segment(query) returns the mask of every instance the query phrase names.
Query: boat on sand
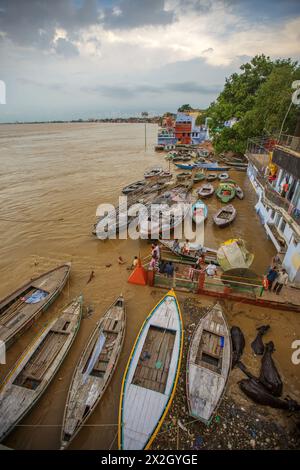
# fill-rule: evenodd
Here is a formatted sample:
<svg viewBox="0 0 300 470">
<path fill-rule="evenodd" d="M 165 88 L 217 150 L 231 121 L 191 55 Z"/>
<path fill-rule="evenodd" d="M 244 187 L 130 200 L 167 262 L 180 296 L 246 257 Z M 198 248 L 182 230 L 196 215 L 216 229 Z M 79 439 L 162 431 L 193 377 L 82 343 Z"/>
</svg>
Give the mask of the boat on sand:
<svg viewBox="0 0 300 470">
<path fill-rule="evenodd" d="M 137 450 L 148 449 L 155 438 L 163 422 L 165 416 L 172 402 L 176 388 L 181 364 L 183 341 L 183 324 L 179 305 L 174 291 L 169 291 L 158 303 L 149 314 L 142 326 L 131 352 L 124 375 L 122 385 L 119 410 L 118 444 L 120 450 Z"/>
<path fill-rule="evenodd" d="M 229 330 L 225 316 L 220 305 L 216 304 L 213 308 L 209 310 L 199 322 L 194 331 L 189 347 L 187 363 L 186 382 L 187 398 L 189 413 L 192 417 L 197 419 L 206 424 L 209 424 L 221 401 L 226 387 L 231 367 L 231 342 Z"/>
</svg>

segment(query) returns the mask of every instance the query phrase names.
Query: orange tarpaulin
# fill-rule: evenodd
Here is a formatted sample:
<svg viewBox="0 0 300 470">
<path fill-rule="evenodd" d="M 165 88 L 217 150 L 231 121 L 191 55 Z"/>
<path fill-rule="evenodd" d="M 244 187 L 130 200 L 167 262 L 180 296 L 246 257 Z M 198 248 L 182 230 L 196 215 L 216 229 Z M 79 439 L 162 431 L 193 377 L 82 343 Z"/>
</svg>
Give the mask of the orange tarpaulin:
<svg viewBox="0 0 300 470">
<path fill-rule="evenodd" d="M 147 285 L 147 272 L 143 267 L 141 264 L 141 260 L 139 258 L 138 263 L 138 265 L 137 266 L 130 275 L 128 279 L 128 282 L 133 284 L 140 285 Z"/>
</svg>

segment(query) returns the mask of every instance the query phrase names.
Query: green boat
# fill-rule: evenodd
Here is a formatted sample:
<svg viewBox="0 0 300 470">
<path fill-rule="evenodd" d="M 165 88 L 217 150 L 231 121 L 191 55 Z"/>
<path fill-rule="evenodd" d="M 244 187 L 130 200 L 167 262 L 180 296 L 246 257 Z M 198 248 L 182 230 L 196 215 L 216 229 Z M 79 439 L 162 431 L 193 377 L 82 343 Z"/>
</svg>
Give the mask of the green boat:
<svg viewBox="0 0 300 470">
<path fill-rule="evenodd" d="M 232 200 L 235 196 L 236 191 L 234 186 L 232 184 L 222 183 L 224 184 L 220 184 L 216 191 L 216 195 L 223 203 L 227 203 Z"/>
<path fill-rule="evenodd" d="M 193 181 L 194 183 L 199 182 L 205 179 L 205 177 L 204 173 L 200 172 L 201 173 L 196 173 L 193 179 Z"/>
</svg>

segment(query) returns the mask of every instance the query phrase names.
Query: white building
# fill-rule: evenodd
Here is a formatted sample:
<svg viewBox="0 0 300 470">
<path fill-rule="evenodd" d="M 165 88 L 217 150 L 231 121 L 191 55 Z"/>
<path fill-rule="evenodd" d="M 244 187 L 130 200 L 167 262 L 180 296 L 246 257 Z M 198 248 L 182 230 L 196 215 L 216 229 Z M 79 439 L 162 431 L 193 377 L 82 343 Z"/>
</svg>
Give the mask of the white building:
<svg viewBox="0 0 300 470">
<path fill-rule="evenodd" d="M 248 169 L 248 176 L 256 192 L 258 200 L 255 207 L 268 236 L 275 246 L 284 266 L 288 272 L 290 281 L 296 284 L 300 284 L 300 137 L 283 136 L 279 141 L 267 139 L 257 139 L 249 140 L 246 155 L 249 162 Z M 271 165 L 275 165 L 276 176 L 273 181 L 269 178 Z M 288 190 L 283 198 L 283 186 L 287 182 Z"/>
</svg>

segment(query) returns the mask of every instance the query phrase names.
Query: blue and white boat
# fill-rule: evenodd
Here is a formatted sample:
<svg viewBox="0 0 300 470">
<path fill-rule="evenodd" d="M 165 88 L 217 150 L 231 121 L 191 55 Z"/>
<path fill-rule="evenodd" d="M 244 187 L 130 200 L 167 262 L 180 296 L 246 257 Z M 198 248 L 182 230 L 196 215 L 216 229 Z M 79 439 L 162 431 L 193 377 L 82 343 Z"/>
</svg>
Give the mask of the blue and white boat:
<svg viewBox="0 0 300 470">
<path fill-rule="evenodd" d="M 165 418 L 174 396 L 179 374 L 182 355 L 183 341 L 183 324 L 179 305 L 174 291 L 169 291 L 154 308 L 144 322 L 135 342 L 129 358 L 123 379 L 121 393 L 119 412 L 118 444 L 120 450 L 137 450 L 148 449 L 155 438 Z"/>
<path fill-rule="evenodd" d="M 206 220 L 206 219 L 208 215 L 208 209 L 206 204 L 200 199 L 199 198 L 192 206 L 192 218 L 195 223 L 200 223 Z"/>
</svg>

